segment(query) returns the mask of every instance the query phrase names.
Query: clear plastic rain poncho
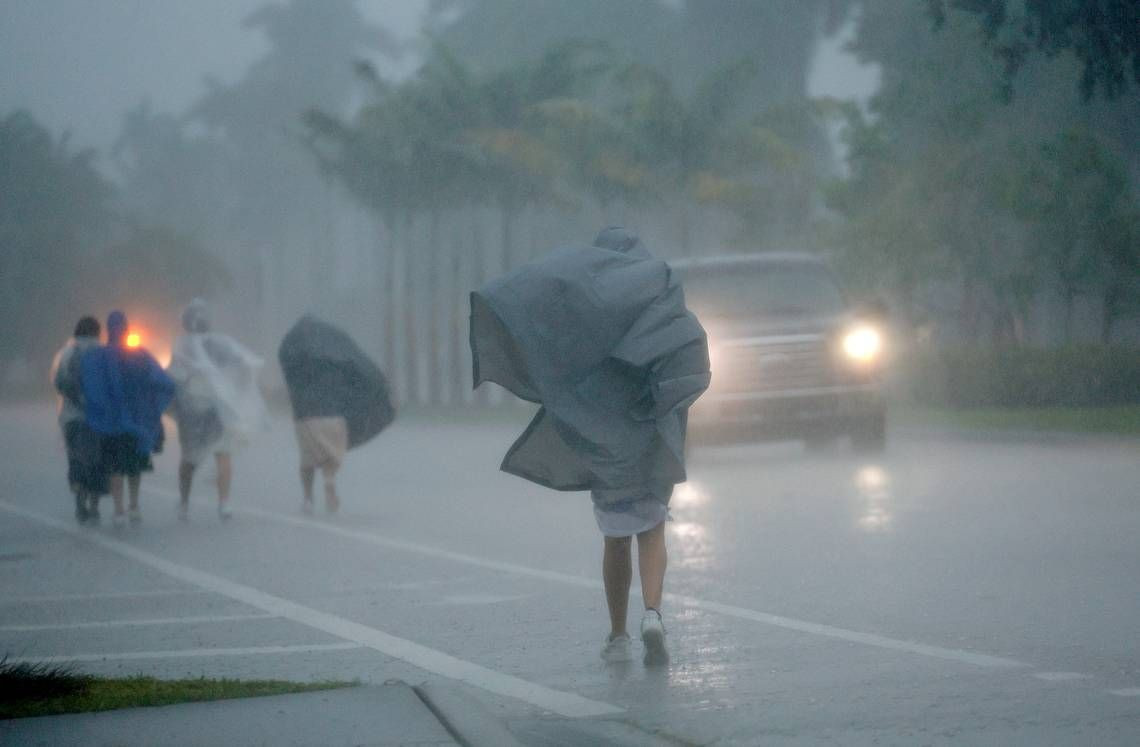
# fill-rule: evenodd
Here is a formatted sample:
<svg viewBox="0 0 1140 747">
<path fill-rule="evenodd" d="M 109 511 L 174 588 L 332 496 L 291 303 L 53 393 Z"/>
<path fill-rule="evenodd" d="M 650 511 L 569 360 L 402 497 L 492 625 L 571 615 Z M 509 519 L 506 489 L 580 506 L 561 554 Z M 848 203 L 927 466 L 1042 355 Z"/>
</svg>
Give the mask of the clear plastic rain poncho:
<svg viewBox="0 0 1140 747">
<path fill-rule="evenodd" d="M 255 434 L 267 426 L 267 409 L 257 380 L 263 361 L 231 337 L 211 331 L 206 304 L 197 298 L 183 312 L 182 320 L 185 333 L 174 342 L 168 373 L 177 385 L 173 410 L 178 426 L 183 460 L 195 465 L 212 452 L 228 452 L 248 441 Z"/>
</svg>

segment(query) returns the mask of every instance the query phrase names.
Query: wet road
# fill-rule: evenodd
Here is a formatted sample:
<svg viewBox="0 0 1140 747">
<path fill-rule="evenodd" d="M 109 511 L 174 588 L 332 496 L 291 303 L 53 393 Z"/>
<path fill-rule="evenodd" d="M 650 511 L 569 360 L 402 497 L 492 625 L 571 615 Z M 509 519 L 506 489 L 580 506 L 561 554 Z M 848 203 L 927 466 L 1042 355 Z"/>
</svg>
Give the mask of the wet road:
<svg viewBox="0 0 1140 747">
<path fill-rule="evenodd" d="M 801 744 L 1140 744 L 1140 448 L 1134 443 L 1045 444 L 896 438 L 882 459 L 836 452 L 808 458 L 795 445 L 706 447 L 693 452 L 689 481 L 674 497 L 665 617 L 673 660 L 668 668 L 606 667 L 596 655 L 607 627 L 599 573 L 601 543 L 585 495 L 552 493 L 496 471 L 523 418 L 487 423 L 409 417 L 349 458 L 341 478 L 342 511 L 336 516 L 301 517 L 291 429 L 285 420 L 236 460 L 234 520 L 219 523 L 207 479 L 196 487 L 190 523 L 175 520 L 175 445 L 145 480 L 141 528 L 76 530 L 64 484 L 63 454 L 49 409 L 24 407 L 4 410 L 0 439 L 0 647 L 12 657 L 60 657 L 95 673 L 120 674 L 460 681 L 530 743 Z"/>
</svg>

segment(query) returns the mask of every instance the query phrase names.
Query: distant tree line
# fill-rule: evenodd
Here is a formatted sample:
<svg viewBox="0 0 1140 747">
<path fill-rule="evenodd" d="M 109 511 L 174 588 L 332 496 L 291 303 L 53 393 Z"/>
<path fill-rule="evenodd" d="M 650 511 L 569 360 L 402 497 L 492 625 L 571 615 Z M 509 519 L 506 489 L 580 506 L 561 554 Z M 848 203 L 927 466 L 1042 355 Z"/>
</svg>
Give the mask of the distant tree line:
<svg viewBox="0 0 1140 747">
<path fill-rule="evenodd" d="M 7 323 L 0 325 L 0 373 L 17 361 L 43 364 L 69 334 L 80 313 L 105 313 L 113 307 L 171 309 L 182 296 L 218 291 L 228 281 L 225 267 L 192 240 L 168 230 L 140 225 L 121 212 L 116 187 L 94 168 L 92 150 L 73 151 L 66 136 L 56 138 L 28 112 L 15 111 L 0 118 L 0 279 L 0 311 Z M 45 380 L 37 369 L 28 373 L 37 381 Z"/>
<path fill-rule="evenodd" d="M 881 65 L 883 85 L 866 112 L 846 106 L 849 176 L 827 188 L 829 205 L 838 215 L 831 238 L 859 283 L 890 291 L 910 321 L 952 327 L 960 341 L 1055 342 L 1072 340 L 1074 311 L 1080 301 L 1100 304 L 1101 338 L 1108 342 L 1120 321 L 1140 314 L 1140 203 L 1135 186 L 1140 170 L 1140 88 L 1130 95 L 1082 100 L 1076 94 L 1085 62 L 1065 55 L 1024 60 L 1019 70 L 1017 97 L 1004 97 L 1008 72 L 1001 59 L 984 53 L 986 39 L 973 12 L 942 7 L 937 31 L 922 7 L 890 0 L 865 0 L 854 50 L 863 60 Z M 1043 300 L 1053 300 L 1063 311 L 1053 324 L 1040 321 Z"/>
<path fill-rule="evenodd" d="M 5 331 L 4 360 L 43 359 L 77 310 L 138 299 L 141 306 L 175 309 L 196 293 L 215 293 L 244 333 L 270 347 L 296 314 L 308 308 L 345 323 L 381 356 L 403 398 L 426 402 L 470 400 L 465 291 L 561 242 L 586 240 L 601 224 L 624 221 L 649 236 L 663 256 L 791 248 L 824 251 L 835 257 L 856 294 L 884 294 L 906 324 L 955 341 L 1058 342 L 1074 336 L 1080 311 L 1096 305 L 1106 342 L 1140 313 L 1140 224 L 1136 183 L 1140 175 L 1140 89 L 1129 86 L 1137 60 L 1133 36 L 1118 33 L 1131 4 L 862 0 L 851 49 L 882 73 L 882 87 L 866 109 L 851 101 L 810 101 L 805 87 L 816 42 L 840 27 L 856 4 L 847 0 L 691 1 L 671 6 L 652 0 L 432 0 L 415 74 L 391 81 L 377 71 L 408 49 L 362 19 L 353 0 L 292 0 L 268 5 L 245 22 L 269 40 L 269 50 L 234 84 L 217 83 L 183 113 L 154 112 L 145 101 L 129 113 L 110 156 L 114 180 L 99 173 L 91 152 L 74 152 L 25 113 L 7 114 L 0 132 L 0 228 L 5 312 L 52 329 L 49 335 L 19 323 Z M 331 268 L 363 242 L 368 260 L 348 265 L 348 285 L 339 285 Z M 837 164 L 827 133 L 839 126 L 845 163 Z M 361 236 L 351 228 L 359 212 L 372 216 Z"/>
</svg>

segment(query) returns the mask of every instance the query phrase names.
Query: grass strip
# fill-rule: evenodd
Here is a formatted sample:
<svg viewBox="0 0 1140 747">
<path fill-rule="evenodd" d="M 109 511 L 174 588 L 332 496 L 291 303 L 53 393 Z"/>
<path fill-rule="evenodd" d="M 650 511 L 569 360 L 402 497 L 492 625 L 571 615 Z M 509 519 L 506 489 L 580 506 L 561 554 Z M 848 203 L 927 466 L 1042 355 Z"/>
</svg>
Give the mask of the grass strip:
<svg viewBox="0 0 1140 747">
<path fill-rule="evenodd" d="M 1140 436 L 1140 405 L 1101 407 L 992 408 L 956 410 L 928 408 L 900 408 L 892 417 L 898 422 L 910 425 L 933 425 L 988 430 L 1021 430 Z"/>
<path fill-rule="evenodd" d="M 115 709 L 297 693 L 356 686 L 356 682 L 335 681 L 297 682 L 274 680 L 190 679 L 164 680 L 143 676 L 120 678 L 105 678 L 76 674 L 64 668 L 39 665 L 10 665 L 0 661 L 0 719 L 7 719 L 111 710 Z"/>
</svg>

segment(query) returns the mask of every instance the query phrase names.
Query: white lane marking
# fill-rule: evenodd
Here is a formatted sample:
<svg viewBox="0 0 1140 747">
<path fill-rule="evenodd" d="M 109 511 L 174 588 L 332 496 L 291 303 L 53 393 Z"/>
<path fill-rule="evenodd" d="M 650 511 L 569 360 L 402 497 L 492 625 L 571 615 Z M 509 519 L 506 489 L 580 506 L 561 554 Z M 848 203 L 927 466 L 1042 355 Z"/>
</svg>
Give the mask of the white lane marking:
<svg viewBox="0 0 1140 747">
<path fill-rule="evenodd" d="M 1035 672 L 1032 676 L 1043 681 L 1054 682 L 1081 680 L 1091 679 L 1091 675 L 1074 672 Z"/>
<path fill-rule="evenodd" d="M 552 571 L 548 571 L 456 552 L 403 540 L 394 539 L 360 530 L 352 529 L 308 518 L 292 516 L 255 508 L 234 508 L 235 512 L 256 516 L 307 529 L 313 529 L 382 547 L 456 562 L 472 566 L 592 589 L 603 589 L 602 581 Z"/>
<path fill-rule="evenodd" d="M 1123 697 L 1140 697 L 1140 687 L 1136 687 L 1132 688 L 1128 688 L 1108 690 L 1109 693 L 1115 695 Z"/>
<path fill-rule="evenodd" d="M 752 620 L 774 626 L 880 648 L 911 653 L 989 668 L 1017 668 L 1030 666 L 1025 663 L 1011 659 L 895 639 L 771 614 L 682 595 L 667 593 L 662 596 L 667 601 L 739 618 Z"/>
<path fill-rule="evenodd" d="M 24 509 L 5 501 L 0 501 L 0 508 L 72 535 L 83 538 L 108 550 L 146 565 L 176 579 L 231 598 L 275 616 L 291 620 L 380 652 L 435 674 L 464 682 L 496 694 L 518 699 L 548 711 L 570 718 L 601 716 L 623 713 L 624 709 L 574 694 L 556 690 L 489 669 L 413 642 L 329 613 L 323 612 L 227 579 L 176 563 L 122 541 L 99 534 L 82 531 L 68 523 Z"/>
<path fill-rule="evenodd" d="M 272 619 L 272 615 L 262 613 L 250 614 L 148 618 L 49 624 L 19 625 L 8 625 L 0 626 L 0 632 L 33 632 L 59 630 L 94 629 L 139 626 L 184 625 L 203 623 L 233 622 Z"/>
<path fill-rule="evenodd" d="M 689 607 L 778 627 L 885 649 L 910 653 L 989 668 L 1018 668 L 1030 665 L 1011 659 L 917 643 L 810 622 L 688 596 L 669 593 L 664 595 L 665 600 Z M 504 572 L 596 590 L 604 589 L 602 581 L 468 555 L 317 521 L 254 508 L 241 508 L 236 511 L 308 529 L 313 529 L 387 548 Z"/>
<path fill-rule="evenodd" d="M 426 604 L 433 605 L 486 605 L 519 600 L 527 597 L 524 595 L 500 595 L 490 594 L 472 593 L 470 594 L 463 594 L 447 595 L 437 600 L 426 602 Z"/>
<path fill-rule="evenodd" d="M 101 600 L 158 597 L 167 596 L 200 595 L 210 593 L 201 589 L 171 589 L 162 590 L 123 592 L 90 593 L 47 595 L 36 595 L 7 598 L 0 601 L 0 606 L 7 606 L 37 603 L 96 600 Z"/>
<path fill-rule="evenodd" d="M 364 648 L 358 644 L 345 642 L 343 643 L 233 648 L 201 648 L 176 650 L 64 655 L 12 658 L 6 659 L 9 664 L 34 663 L 45 664 L 157 659 L 216 657 L 312 653 L 347 650 L 355 650 Z"/>
</svg>

